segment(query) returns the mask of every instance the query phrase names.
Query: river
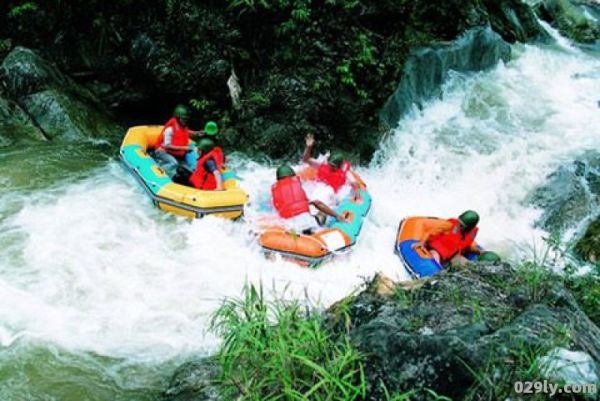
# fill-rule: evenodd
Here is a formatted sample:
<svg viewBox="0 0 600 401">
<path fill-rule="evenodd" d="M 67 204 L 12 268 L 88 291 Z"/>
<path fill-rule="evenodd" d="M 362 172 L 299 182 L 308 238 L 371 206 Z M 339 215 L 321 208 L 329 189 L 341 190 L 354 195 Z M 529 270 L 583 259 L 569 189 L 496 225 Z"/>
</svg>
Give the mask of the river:
<svg viewBox="0 0 600 401">
<path fill-rule="evenodd" d="M 257 244 L 251 221 L 259 215 L 274 177 L 274 165 L 230 156 L 252 199 L 245 221 L 232 222 L 209 218 L 191 221 L 158 211 L 116 159 L 118 144 L 98 141 L 65 145 L 41 145 L 0 150 L 0 399 L 7 401 L 156 400 L 178 364 L 213 351 L 219 342 L 207 329 L 210 316 L 224 296 L 237 296 L 245 282 L 262 283 L 265 288 L 286 297 L 309 297 L 315 305 L 325 306 L 343 297 L 378 270 L 399 280 L 408 278 L 392 249 L 399 220 L 406 215 L 454 216 L 466 209 L 476 209 L 481 215 L 479 241 L 512 261 L 528 258 L 543 245 L 544 231 L 533 227 L 541 212 L 527 204 L 528 195 L 558 166 L 569 162 L 586 150 L 600 148 L 600 54 L 575 48 L 559 36 L 556 45 L 513 45 L 513 60 L 484 73 L 453 74 L 443 87 L 443 95 L 406 117 L 382 143 L 371 165 L 358 168 L 374 197 L 373 207 L 354 252 L 314 271 L 281 261 L 265 261 Z"/>
</svg>

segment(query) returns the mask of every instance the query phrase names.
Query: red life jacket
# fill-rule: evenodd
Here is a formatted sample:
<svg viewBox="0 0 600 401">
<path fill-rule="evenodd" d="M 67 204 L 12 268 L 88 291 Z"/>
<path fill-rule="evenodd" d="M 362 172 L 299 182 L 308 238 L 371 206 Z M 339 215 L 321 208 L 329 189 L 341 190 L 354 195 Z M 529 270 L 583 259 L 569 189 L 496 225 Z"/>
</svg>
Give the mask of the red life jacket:
<svg viewBox="0 0 600 401">
<path fill-rule="evenodd" d="M 309 202 L 300 180 L 298 176 L 292 176 L 283 178 L 274 183 L 271 188 L 273 204 L 281 217 L 286 218 L 290 218 L 309 211 Z"/>
<path fill-rule="evenodd" d="M 442 262 L 448 261 L 458 254 L 462 253 L 472 245 L 475 239 L 478 229 L 476 226 L 463 236 L 461 232 L 459 219 L 449 219 L 448 221 L 452 223 L 451 231 L 431 236 L 428 242 L 428 246 L 436 251 L 440 254 Z"/>
<path fill-rule="evenodd" d="M 330 185 L 336 193 L 346 182 L 346 174 L 350 169 L 350 163 L 347 161 L 343 161 L 342 165 L 337 170 L 333 170 L 329 163 L 325 162 L 320 165 L 318 169 L 317 175 L 317 179 Z"/>
<path fill-rule="evenodd" d="M 214 147 L 213 149 L 198 159 L 196 169 L 189 179 L 189 180 L 193 187 L 204 190 L 213 190 L 217 187 L 215 178 L 213 174 L 205 170 L 204 165 L 208 159 L 212 158 L 216 164 L 219 171 L 221 171 L 224 163 L 224 156 L 220 147 Z"/>
<path fill-rule="evenodd" d="M 189 127 L 183 127 L 178 123 L 176 118 L 174 116 L 166 123 L 158 139 L 157 146 L 158 149 L 161 149 L 176 157 L 182 157 L 186 155 L 187 150 L 176 150 L 168 149 L 163 146 L 165 129 L 172 128 L 173 134 L 171 140 L 171 145 L 178 146 L 187 146 L 189 143 Z"/>
</svg>

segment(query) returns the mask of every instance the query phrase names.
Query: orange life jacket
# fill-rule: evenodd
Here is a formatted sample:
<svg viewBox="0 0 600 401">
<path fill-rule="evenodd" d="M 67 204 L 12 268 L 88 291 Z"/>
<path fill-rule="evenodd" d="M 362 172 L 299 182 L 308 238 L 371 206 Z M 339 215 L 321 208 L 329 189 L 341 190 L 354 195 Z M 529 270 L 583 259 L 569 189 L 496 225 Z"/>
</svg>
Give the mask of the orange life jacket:
<svg viewBox="0 0 600 401">
<path fill-rule="evenodd" d="M 428 242 L 428 246 L 436 251 L 440 254 L 442 262 L 448 261 L 458 254 L 462 253 L 472 245 L 479 229 L 475 227 L 463 235 L 461 232 L 460 223 L 458 219 L 447 219 L 453 225 L 449 231 L 431 236 Z"/>
<path fill-rule="evenodd" d="M 306 194 L 301 184 L 299 177 L 295 176 L 283 178 L 274 183 L 271 188 L 273 204 L 281 217 L 286 218 L 290 218 L 309 211 L 309 202 Z"/>
<path fill-rule="evenodd" d="M 206 171 L 204 167 L 205 162 L 212 158 L 217 166 L 217 170 L 221 171 L 224 163 L 224 156 L 220 147 L 214 147 L 213 149 L 198 159 L 196 169 L 189 179 L 189 180 L 193 187 L 204 190 L 213 190 L 217 187 L 215 178 L 213 173 Z"/>
<path fill-rule="evenodd" d="M 318 180 L 326 183 L 331 186 L 336 193 L 346 182 L 346 174 L 350 169 L 350 163 L 347 161 L 345 159 L 339 169 L 333 170 L 329 163 L 325 162 L 320 165 L 318 169 L 317 176 Z"/>
<path fill-rule="evenodd" d="M 176 118 L 174 116 L 166 123 L 158 138 L 157 147 L 159 149 L 161 149 L 176 157 L 182 157 L 186 155 L 187 150 L 176 150 L 168 149 L 163 146 L 164 138 L 164 134 L 167 128 L 171 128 L 173 132 L 171 140 L 171 145 L 178 146 L 187 146 L 189 143 L 189 127 L 183 127 L 178 123 Z"/>
</svg>

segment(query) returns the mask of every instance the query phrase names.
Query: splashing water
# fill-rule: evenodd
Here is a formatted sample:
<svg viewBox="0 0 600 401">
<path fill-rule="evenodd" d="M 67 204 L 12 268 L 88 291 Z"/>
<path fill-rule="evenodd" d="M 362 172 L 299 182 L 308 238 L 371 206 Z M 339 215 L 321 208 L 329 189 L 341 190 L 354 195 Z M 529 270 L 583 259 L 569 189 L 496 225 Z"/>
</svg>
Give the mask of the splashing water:
<svg viewBox="0 0 600 401">
<path fill-rule="evenodd" d="M 600 57 L 566 46 L 550 47 L 523 46 L 513 47 L 514 60 L 491 71 L 468 76 L 456 74 L 444 86 L 443 99 L 433 101 L 403 120 L 396 131 L 385 139 L 372 164 L 359 170 L 375 199 L 372 210 L 354 252 L 313 272 L 282 261 L 266 261 L 260 252 L 252 224 L 208 218 L 192 221 L 157 211 L 131 177 L 98 144 L 81 151 L 76 158 L 65 159 L 75 148 L 61 154 L 59 150 L 0 154 L 0 165 L 17 167 L 3 178 L 0 198 L 0 355 L 13 355 L 16 349 L 35 354 L 46 347 L 57 347 L 83 363 L 93 355 L 110 360 L 103 365 L 109 377 L 115 378 L 115 361 L 133 366 L 146 366 L 159 382 L 165 377 L 154 367 L 212 351 L 219 340 L 206 331 L 210 316 L 224 296 L 237 296 L 246 281 L 286 290 L 286 296 L 301 297 L 305 293 L 325 306 L 338 300 L 378 270 L 398 279 L 408 278 L 392 249 L 399 220 L 406 215 L 454 216 L 468 208 L 478 210 L 482 217 L 479 242 L 511 259 L 526 255 L 527 247 L 546 233 L 532 227 L 541 212 L 527 205 L 527 194 L 560 164 L 571 161 L 584 150 L 600 148 L 600 98 Z M 261 204 L 267 202 L 274 173 L 272 166 L 239 159 L 236 168 L 253 201 L 247 212 L 249 222 L 261 213 Z M 24 389 L 11 385 L 0 392 L 3 399 Z M 0 374 L 10 366 L 0 362 Z M 34 171 L 36 180 L 27 180 Z"/>
</svg>

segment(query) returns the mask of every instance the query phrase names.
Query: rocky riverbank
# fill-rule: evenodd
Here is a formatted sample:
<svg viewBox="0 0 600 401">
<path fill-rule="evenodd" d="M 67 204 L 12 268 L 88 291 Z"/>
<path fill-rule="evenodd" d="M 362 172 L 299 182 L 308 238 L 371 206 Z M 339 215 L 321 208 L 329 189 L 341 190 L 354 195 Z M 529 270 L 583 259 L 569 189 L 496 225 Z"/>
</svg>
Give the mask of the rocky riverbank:
<svg viewBox="0 0 600 401">
<path fill-rule="evenodd" d="M 506 264 L 473 264 L 467 268 L 448 272 L 423 281 L 407 283 L 395 283 L 383 276 L 376 276 L 362 292 L 339 301 L 328 310 L 322 323 L 327 330 L 332 349 L 349 340 L 353 349 L 359 352 L 364 381 L 355 377 L 355 386 L 362 386 L 362 391 L 347 399 L 366 400 L 383 400 L 402 399 L 401 395 L 417 400 L 441 399 L 436 397 L 449 397 L 454 400 L 496 400 L 514 396 L 513 383 L 517 381 L 548 380 L 552 382 L 589 383 L 600 384 L 600 333 L 596 302 L 591 304 L 583 297 L 600 290 L 600 280 L 597 272 L 584 277 L 556 276 L 545 266 L 528 263 L 517 267 Z M 186 365 L 177 372 L 165 394 L 165 400 L 192 401 L 226 399 L 224 389 L 238 388 L 244 399 L 272 399 L 273 394 L 244 394 L 245 389 L 254 388 L 251 375 L 224 376 L 220 373 L 223 360 L 240 363 L 235 372 L 256 370 L 251 364 L 255 355 L 251 347 L 237 350 L 238 354 L 231 354 L 231 345 L 225 345 L 216 358 Z M 267 312 L 271 307 L 256 299 L 248 305 L 242 300 L 236 303 L 240 308 L 227 311 L 241 313 L 248 307 Z M 292 336 L 296 335 L 296 329 L 284 326 L 293 323 L 279 319 L 266 333 L 286 331 Z M 318 381 L 316 377 L 297 378 L 308 389 Z M 242 333 L 228 332 L 228 344 L 240 341 Z M 313 359 L 314 369 L 332 362 L 324 357 Z M 557 399 L 596 399 L 597 393 Z M 269 380 L 270 371 L 262 369 L 263 379 Z M 271 389 L 277 393 L 277 382 L 273 381 Z M 272 342 L 273 351 L 282 344 Z M 238 329 L 248 328 L 242 324 Z"/>
</svg>

